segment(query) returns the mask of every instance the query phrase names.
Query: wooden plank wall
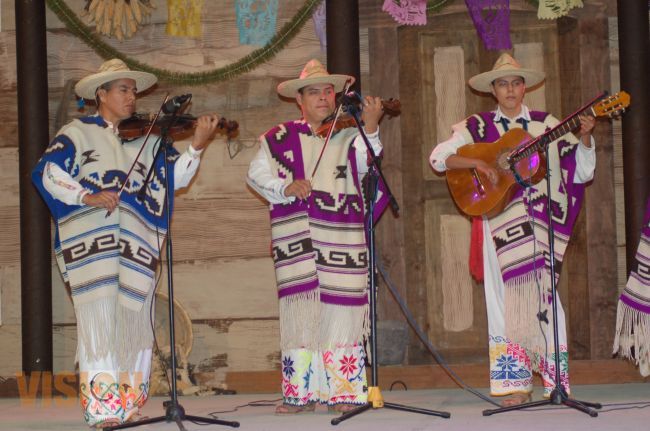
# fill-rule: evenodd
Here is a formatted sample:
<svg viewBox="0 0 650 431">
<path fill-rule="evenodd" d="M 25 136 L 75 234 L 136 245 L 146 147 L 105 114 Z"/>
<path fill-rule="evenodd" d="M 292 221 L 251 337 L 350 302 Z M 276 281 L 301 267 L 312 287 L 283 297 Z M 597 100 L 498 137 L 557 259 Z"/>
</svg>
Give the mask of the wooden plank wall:
<svg viewBox="0 0 650 431">
<path fill-rule="evenodd" d="M 265 64 L 229 82 L 193 87 L 162 84 L 139 100 L 139 112 L 153 112 L 166 92 L 173 94 L 193 92 L 192 114 L 214 111 L 240 123 L 240 136 L 228 146 L 224 138 L 217 138 L 205 152 L 199 173 L 190 188 L 180 193 L 173 223 L 175 291 L 178 301 L 192 321 L 193 347 L 189 360 L 205 385 L 217 386 L 226 383 L 228 373 L 267 372 L 279 369 L 278 313 L 274 277 L 269 251 L 270 237 L 266 205 L 244 185 L 245 171 L 255 152 L 257 136 L 276 123 L 298 116 L 297 106 L 280 100 L 274 90 L 279 82 L 296 76 L 305 62 L 314 57 L 326 62 L 310 20 L 286 49 Z M 419 75 L 440 76 L 453 71 L 459 54 L 442 46 L 431 45 L 413 65 L 399 61 L 409 56 L 399 49 L 417 49 L 419 35 L 399 28 L 381 8 L 384 0 L 360 0 L 363 93 L 402 99 L 403 117 L 382 123 L 382 139 L 385 145 L 384 171 L 402 208 L 400 219 L 386 213 L 378 226 L 378 248 L 382 260 L 414 315 L 436 343 L 448 348 L 452 362 L 473 360 L 463 348 L 453 349 L 457 329 L 475 325 L 467 342 L 486 348 L 482 291 L 464 280 L 466 291 L 457 299 L 474 309 L 471 318 L 456 320 L 449 318 L 450 296 L 426 291 L 431 278 L 449 279 L 452 273 L 436 271 L 440 256 L 431 250 L 430 240 L 441 235 L 441 227 L 465 237 L 468 230 L 451 215 L 456 213 L 453 206 L 424 205 L 425 200 L 447 198 L 443 179 L 432 174 L 425 160 L 434 142 L 444 138 L 440 132 L 458 119 L 458 111 L 489 109 L 489 102 L 457 99 L 458 107 L 426 103 L 436 98 L 469 94 L 461 82 L 478 71 L 466 68 L 457 88 L 431 81 L 422 89 L 415 80 Z M 16 79 L 13 1 L 1 0 L 2 24 L 0 35 L 0 187 L 0 345 L 0 376 L 13 376 L 20 368 L 20 290 L 17 119 L 15 109 Z M 221 8 L 204 7 L 202 40 L 169 37 L 165 35 L 166 8 L 163 0 L 152 0 L 158 7 L 148 23 L 129 42 L 109 42 L 120 50 L 148 64 L 176 71 L 202 71 L 229 64 L 256 48 L 239 44 L 232 0 L 221 2 Z M 70 87 L 76 80 L 94 71 L 102 61 L 91 49 L 69 33 L 49 10 L 47 20 L 49 103 L 51 133 L 78 113 Z M 76 343 L 74 311 L 53 262 L 53 289 L 55 372 L 72 371 Z M 575 13 L 584 44 L 598 42 L 607 51 L 607 34 L 588 35 L 601 30 L 597 23 L 580 18 L 615 16 L 615 0 L 593 1 Z M 611 282 L 598 271 L 589 276 L 583 266 L 581 287 L 585 296 L 588 283 L 600 286 L 591 297 L 591 310 L 600 309 L 598 318 L 611 320 L 611 293 L 604 284 Z M 602 358 L 609 337 L 593 345 L 596 323 L 585 316 L 587 323 L 570 331 L 586 343 L 578 358 Z M 383 283 L 379 293 L 379 320 L 404 320 Z M 525 56 L 529 66 L 537 66 L 539 41 L 515 41 L 515 54 Z M 408 364 L 430 363 L 432 359 L 411 333 Z M 302 4 L 303 0 L 281 1 L 277 26 L 278 30 Z M 443 25 L 458 14 L 467 14 L 463 0 L 455 0 L 436 21 Z M 543 104 L 555 112 L 567 101 L 552 93 L 528 101 L 533 105 Z M 612 258 L 608 243 L 596 242 L 589 269 L 599 262 L 598 256 Z M 609 169 L 611 150 L 606 146 L 598 151 L 602 169 Z M 598 68 L 589 80 L 595 84 L 609 78 L 596 58 Z M 563 66 L 587 67 L 583 63 L 543 65 L 548 72 L 556 75 Z M 479 69 L 490 69 L 498 53 L 481 56 Z M 529 3 L 524 0 L 511 0 L 511 9 L 531 11 Z M 84 0 L 65 0 L 76 11 L 81 10 Z M 407 258 L 406 247 L 420 250 L 418 257 Z M 598 212 L 592 208 L 590 219 L 581 221 L 583 226 L 593 223 Z M 604 178 L 598 192 L 613 194 Z M 414 210 L 420 214 L 419 223 L 411 223 Z M 581 242 L 587 243 L 587 228 L 583 228 Z M 468 40 L 479 43 L 468 27 Z M 176 144 L 181 151 L 189 144 L 187 140 Z M 421 180 L 435 186 L 422 188 Z"/>
<path fill-rule="evenodd" d="M 327 62 L 310 20 L 287 47 L 271 60 L 252 71 L 228 82 L 210 84 L 199 87 L 175 86 L 162 82 L 138 101 L 138 112 L 153 112 L 165 94 L 193 93 L 191 114 L 213 111 L 240 123 L 240 136 L 228 146 L 224 138 L 218 136 L 205 152 L 198 175 L 189 189 L 179 193 L 172 228 L 174 240 L 174 282 L 176 298 L 193 321 L 194 346 L 189 359 L 191 365 L 208 376 L 209 384 L 220 385 L 228 370 L 267 370 L 279 367 L 278 313 L 273 269 L 270 257 L 270 232 L 266 205 L 246 187 L 245 178 L 248 165 L 257 148 L 257 136 L 279 122 L 298 117 L 299 111 L 295 105 L 280 100 L 275 91 L 277 83 L 296 76 L 311 57 Z M 229 64 L 259 47 L 239 45 L 233 1 L 222 2 L 222 7 L 204 7 L 202 17 L 203 39 L 170 38 L 164 33 L 167 19 L 166 1 L 154 0 L 157 8 L 146 25 L 130 40 L 121 43 L 110 40 L 111 45 L 147 64 L 175 71 L 198 72 Z M 4 108 L 0 125 L 0 215 L 4 221 L 0 230 L 0 288 L 3 310 L 0 343 L 8 347 L 0 354 L 0 375 L 13 376 L 20 368 L 20 318 L 18 164 L 15 110 Z M 68 32 L 54 14 L 47 10 L 49 103 L 51 134 L 61 125 L 78 115 L 75 98 L 69 89 L 76 80 L 95 71 L 102 61 L 89 47 Z M 73 371 L 76 339 L 74 313 L 57 269 L 53 263 L 55 372 Z M 0 66 L 2 106 L 12 106 L 16 95 L 14 2 L 3 1 L 0 49 L 5 59 Z M 281 2 L 276 28 L 281 28 L 303 4 L 304 0 L 288 0 Z M 368 29 L 361 31 L 363 77 L 368 75 Z M 74 11 L 81 11 L 84 0 L 66 0 Z M 189 145 L 188 139 L 175 144 L 181 151 Z M 165 290 L 166 278 L 164 274 L 159 285 Z"/>
</svg>

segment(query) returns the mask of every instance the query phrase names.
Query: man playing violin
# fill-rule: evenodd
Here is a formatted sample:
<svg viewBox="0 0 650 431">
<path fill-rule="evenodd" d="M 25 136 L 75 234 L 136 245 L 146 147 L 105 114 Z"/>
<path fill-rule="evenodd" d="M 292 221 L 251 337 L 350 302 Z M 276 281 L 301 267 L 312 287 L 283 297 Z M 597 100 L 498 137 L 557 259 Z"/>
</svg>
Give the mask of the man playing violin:
<svg viewBox="0 0 650 431">
<path fill-rule="evenodd" d="M 118 135 L 118 124 L 135 112 L 136 94 L 154 85 L 157 80 L 153 74 L 130 70 L 121 60 L 113 59 L 102 64 L 98 72 L 81 79 L 75 87 L 76 94 L 85 99 L 95 99 L 98 106 L 96 115 L 75 119 L 60 130 L 33 171 L 32 179 L 50 209 L 56 225 L 55 254 L 65 283 L 71 294 L 77 321 L 77 355 L 79 363 L 80 399 L 87 425 L 100 428 L 119 424 L 133 419 L 147 399 L 153 340 L 150 319 L 159 249 L 167 233 L 166 206 L 173 207 L 173 191 L 166 193 L 166 175 L 171 189 L 175 190 L 187 186 L 198 168 L 200 153 L 211 140 L 217 124 L 216 114 L 199 117 L 191 146 L 181 155 L 171 147 L 167 152 L 167 160 L 162 156 L 154 157 L 160 143 L 156 136 L 150 136 L 137 160 L 144 138 L 123 142 Z M 156 164 L 151 182 L 141 192 L 149 167 Z"/>
<path fill-rule="evenodd" d="M 533 186 L 518 190 L 503 212 L 494 217 L 474 218 L 469 268 L 476 279 L 483 279 L 488 317 L 490 377 L 491 395 L 506 396 L 502 404 L 506 406 L 519 404 L 530 400 L 533 389 L 533 371 L 540 373 L 544 384 L 544 395 L 548 397 L 555 386 L 553 364 L 555 355 L 550 304 L 551 276 L 546 256 L 549 249 L 547 231 L 549 223 L 546 212 L 546 179 Z M 495 142 L 511 128 L 522 128 L 534 137 L 539 136 L 560 122 L 548 113 L 529 110 L 522 102 L 527 88 L 543 82 L 544 73 L 523 68 L 509 54 L 501 54 L 492 70 L 473 77 L 468 82 L 473 89 L 493 95 L 498 103 L 495 111 L 476 114 L 453 126 L 453 136 L 434 148 L 429 159 L 431 166 L 440 173 L 448 169 L 476 169 L 485 181 L 498 183 L 498 171 L 483 160 L 465 157 L 455 154 L 460 147 L 477 142 Z M 596 120 L 590 116 L 580 116 L 580 142 L 570 132 L 549 144 L 549 156 L 554 217 L 556 270 L 558 277 L 562 259 L 582 201 L 585 184 L 593 178 L 595 163 L 594 143 L 591 133 Z M 562 386 L 568 391 L 568 355 L 564 312 L 558 299 L 558 321 Z M 538 319 L 538 310 L 546 315 L 546 319 Z"/>
<path fill-rule="evenodd" d="M 331 411 L 344 412 L 367 402 L 364 349 L 362 343 L 365 334 L 368 309 L 367 288 L 368 272 L 367 251 L 364 229 L 364 205 L 359 178 L 368 171 L 367 149 L 356 128 L 346 128 L 334 133 L 327 142 L 315 132 L 335 110 L 335 93 L 342 90 L 346 82 L 355 82 L 352 76 L 330 74 L 318 60 L 310 60 L 298 78 L 283 82 L 276 89 L 281 96 L 295 99 L 302 112 L 302 119 L 284 123 L 272 128 L 260 137 L 260 149 L 249 167 L 247 183 L 270 204 L 273 258 L 279 297 L 283 404 L 276 408 L 276 414 L 289 414 L 315 410 L 316 403 L 326 404 Z M 362 117 L 365 131 L 376 155 L 382 150 L 378 134 L 378 124 L 382 114 L 381 100 L 376 97 L 364 97 Z"/>
</svg>

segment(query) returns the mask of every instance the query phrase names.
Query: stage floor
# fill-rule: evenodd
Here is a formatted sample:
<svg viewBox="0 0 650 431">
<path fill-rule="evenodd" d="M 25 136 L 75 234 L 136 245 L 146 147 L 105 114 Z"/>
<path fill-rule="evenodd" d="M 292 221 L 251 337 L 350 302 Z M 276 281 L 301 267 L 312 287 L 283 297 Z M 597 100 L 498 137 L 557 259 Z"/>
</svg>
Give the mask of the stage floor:
<svg viewBox="0 0 650 431">
<path fill-rule="evenodd" d="M 422 408 L 449 411 L 452 418 L 446 419 L 387 409 L 369 410 L 334 427 L 329 423 L 335 416 L 328 413 L 326 407 L 319 406 L 316 412 L 289 416 L 277 416 L 273 414 L 274 406 L 240 407 L 236 412 L 216 413 L 219 419 L 240 422 L 242 430 L 296 430 L 303 431 L 337 429 L 352 431 L 398 430 L 403 431 L 446 430 L 496 430 L 500 431 L 565 430 L 577 431 L 620 430 L 648 430 L 650 421 L 650 383 L 632 383 L 617 385 L 593 385 L 575 386 L 572 391 L 577 399 L 603 403 L 603 409 L 596 419 L 581 412 L 565 407 L 550 406 L 541 410 L 508 412 L 486 417 L 482 416 L 482 411 L 492 405 L 461 389 L 418 390 L 383 392 L 384 401 Z M 0 399 L 0 429 L 13 431 L 34 430 L 89 430 L 83 423 L 79 405 L 67 401 L 55 400 L 47 405 L 42 405 L 40 401 L 32 404 L 15 398 Z M 180 397 L 179 401 L 189 415 L 207 416 L 212 412 L 232 410 L 238 406 L 261 400 L 277 400 L 281 395 L 273 394 L 224 395 L 203 397 Z M 163 414 L 162 402 L 167 398 L 156 397 L 149 400 L 142 413 L 152 418 Z M 130 428 L 136 430 L 178 430 L 176 423 L 160 423 Z M 198 425 L 185 420 L 184 425 L 187 430 L 218 430 L 231 428 L 217 425 Z M 643 401 L 646 408 L 611 409 L 622 407 L 619 403 L 636 403 L 639 407 Z M 536 387 L 535 400 L 541 396 L 541 388 Z"/>
</svg>

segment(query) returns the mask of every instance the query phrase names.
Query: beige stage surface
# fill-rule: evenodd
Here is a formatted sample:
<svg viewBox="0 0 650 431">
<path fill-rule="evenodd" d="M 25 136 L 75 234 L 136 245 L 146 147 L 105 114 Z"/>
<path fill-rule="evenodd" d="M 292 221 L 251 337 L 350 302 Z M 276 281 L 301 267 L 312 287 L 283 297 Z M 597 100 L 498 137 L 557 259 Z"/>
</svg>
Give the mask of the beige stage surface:
<svg viewBox="0 0 650 431">
<path fill-rule="evenodd" d="M 240 422 L 242 430 L 328 430 L 367 431 L 388 430 L 413 431 L 436 430 L 497 430 L 501 431 L 564 430 L 592 431 L 605 430 L 650 430 L 650 385 L 646 383 L 630 383 L 617 385 L 585 385 L 573 387 L 573 394 L 580 400 L 603 403 L 599 416 L 594 418 L 575 410 L 560 406 L 552 406 L 534 410 L 509 412 L 487 417 L 482 416 L 482 411 L 492 406 L 468 392 L 458 389 L 416 390 L 383 391 L 384 401 L 422 408 L 451 412 L 451 419 L 446 419 L 387 409 L 369 410 L 334 427 L 329 423 L 335 416 L 328 413 L 325 407 L 319 406 L 315 413 L 287 416 L 275 416 L 273 405 L 240 407 L 236 412 L 218 413 L 261 400 L 268 400 L 270 405 L 279 403 L 280 394 L 225 395 L 202 397 L 185 396 L 178 399 L 188 414 L 202 416 L 214 414 L 220 419 Z M 75 402 L 64 400 L 51 400 L 48 405 L 42 405 L 41 401 L 0 398 L 0 429 L 16 431 L 31 430 L 89 430 L 83 423 L 80 409 Z M 156 397 L 149 400 L 142 413 L 153 418 L 163 414 L 162 403 L 168 398 Z M 136 430 L 178 430 L 176 423 L 160 423 L 130 428 Z M 226 430 L 232 428 L 216 425 L 199 425 L 185 420 L 183 424 L 187 430 Z M 636 407 L 619 410 L 614 409 L 627 407 L 621 403 L 635 403 Z M 535 400 L 541 396 L 541 388 L 536 387 Z"/>
</svg>

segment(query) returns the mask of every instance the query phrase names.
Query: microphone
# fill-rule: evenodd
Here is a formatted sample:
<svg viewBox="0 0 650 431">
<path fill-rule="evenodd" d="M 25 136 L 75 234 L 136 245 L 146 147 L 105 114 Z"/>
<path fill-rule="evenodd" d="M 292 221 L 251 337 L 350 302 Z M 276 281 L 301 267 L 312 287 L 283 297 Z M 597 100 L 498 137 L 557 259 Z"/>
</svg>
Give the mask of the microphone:
<svg viewBox="0 0 650 431">
<path fill-rule="evenodd" d="M 163 114 L 173 114 L 177 112 L 184 104 L 192 98 L 192 93 L 176 96 L 170 99 L 163 105 L 162 110 Z"/>
</svg>

